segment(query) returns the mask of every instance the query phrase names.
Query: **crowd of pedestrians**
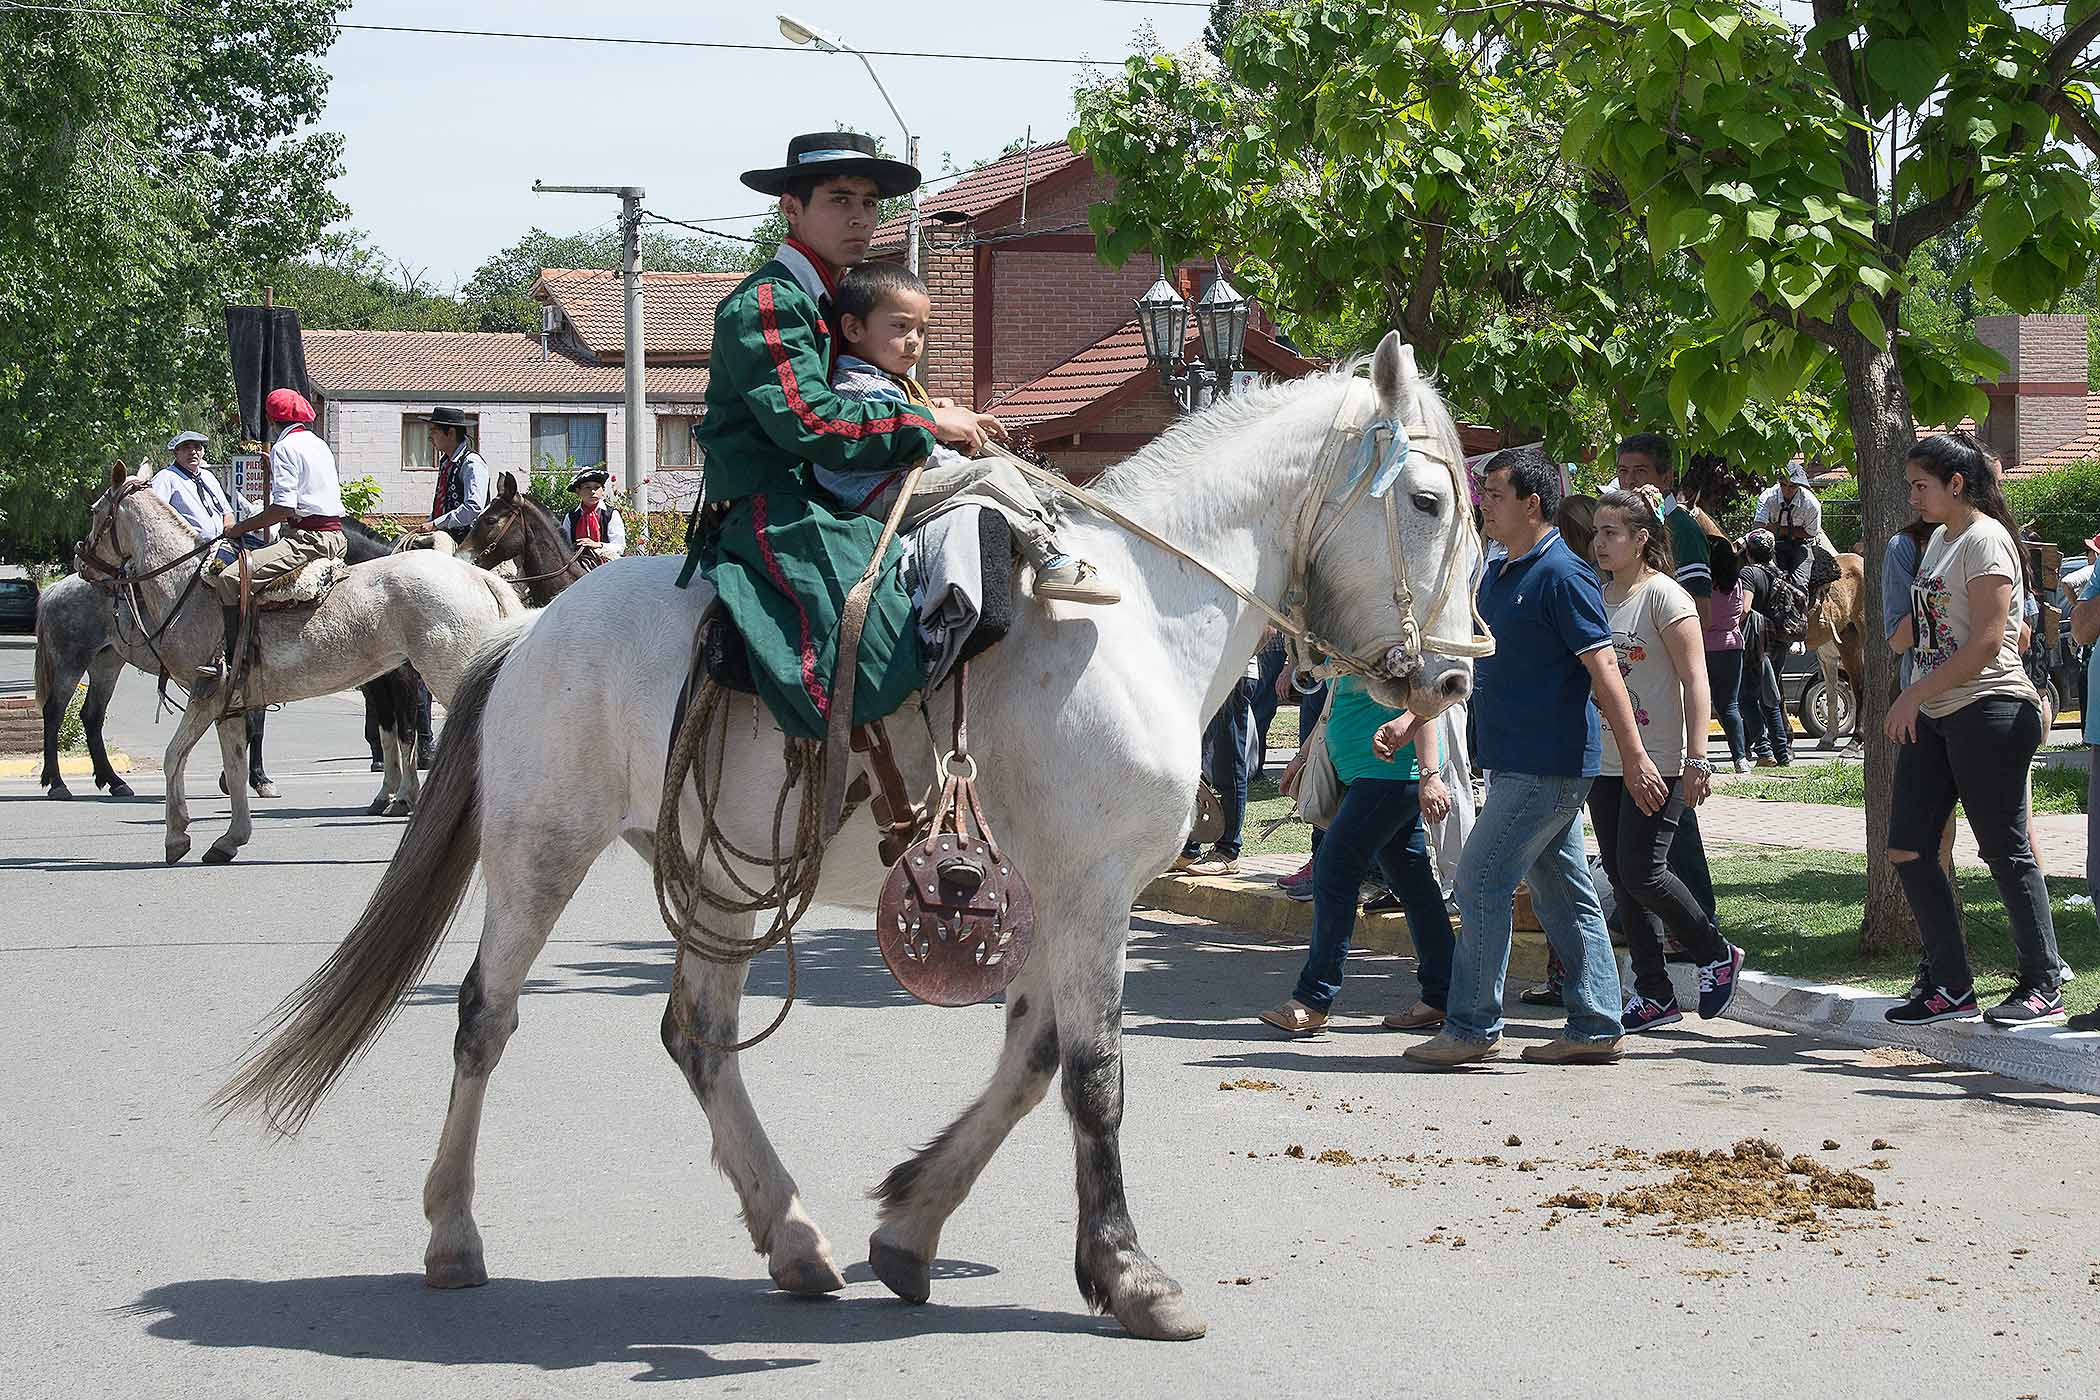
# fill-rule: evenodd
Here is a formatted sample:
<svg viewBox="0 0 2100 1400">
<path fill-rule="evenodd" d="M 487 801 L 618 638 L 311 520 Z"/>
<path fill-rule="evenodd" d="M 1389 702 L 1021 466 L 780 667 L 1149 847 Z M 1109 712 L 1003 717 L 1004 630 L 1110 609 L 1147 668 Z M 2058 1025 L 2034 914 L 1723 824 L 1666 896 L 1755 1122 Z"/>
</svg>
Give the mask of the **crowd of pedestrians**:
<svg viewBox="0 0 2100 1400">
<path fill-rule="evenodd" d="M 1288 896 L 1313 903 L 1313 936 L 1290 996 L 1260 1018 L 1290 1036 L 1323 1030 L 1340 993 L 1359 908 L 1403 910 L 1416 953 L 1419 997 L 1386 1012 L 1385 1028 L 1425 1034 L 1403 1056 L 1414 1067 L 1445 1070 L 1498 1055 L 1519 886 L 1549 944 L 1551 976 L 1522 1000 L 1566 1009 L 1562 1033 L 1523 1052 L 1535 1064 L 1594 1064 L 1618 1059 L 1623 1039 L 1683 1021 L 1669 963 L 1695 967 L 1700 1018 L 1723 1015 L 1735 996 L 1746 955 L 1722 930 L 1696 814 L 1722 761 L 1735 773 L 1793 762 L 1778 673 L 1804 616 L 1810 576 L 1828 560 L 1819 507 L 1796 463 L 1761 498 L 1752 530 L 1736 541 L 1679 498 L 1671 443 L 1659 434 L 1636 434 L 1618 445 L 1618 488 L 1595 498 L 1565 494 L 1562 470 L 1535 447 L 1494 453 L 1475 474 L 1479 523 L 1489 544 L 1476 599 L 1498 647 L 1477 665 L 1473 698 L 1432 722 L 1383 706 L 1352 678 L 1299 691 L 1301 747 L 1283 772 L 1283 790 L 1317 806 L 1312 859 L 1281 881 Z M 2036 586 L 1988 456 L 1968 437 L 1940 435 L 1919 442 L 1906 469 L 1917 521 L 1889 543 L 1884 570 L 1883 636 L 1903 660 L 1885 731 L 1898 750 L 1889 851 L 1925 945 L 1916 985 L 1887 1018 L 1902 1025 L 1981 1016 L 2007 1025 L 2065 1019 L 2058 985 L 2067 978 L 2030 832 L 2028 769 L 2045 731 L 2040 698 L 2023 663 L 2022 619 Z M 2000 1004 L 1981 1011 L 1942 850 L 1958 802 L 2004 902 L 2019 961 L 2017 985 Z M 1206 762 L 1229 814 L 1244 812 L 1246 773 L 1260 773 L 1268 720 L 1296 683 L 1278 643 L 1263 650 L 1206 739 Z M 2075 640 L 2100 640 L 2100 567 L 2066 581 Z M 1237 867 L 1237 820 L 1207 863 Z M 1621 987 L 1612 930 L 1628 948 L 1632 985 Z M 1485 801 L 1474 811 L 1475 772 L 1485 776 Z M 1707 756 L 1715 725 L 1726 753 Z M 1599 856 L 1585 855 L 1584 815 Z M 2089 807 L 2100 808 L 2099 764 Z M 2070 1024 L 2100 1030 L 2100 1014 Z"/>
</svg>

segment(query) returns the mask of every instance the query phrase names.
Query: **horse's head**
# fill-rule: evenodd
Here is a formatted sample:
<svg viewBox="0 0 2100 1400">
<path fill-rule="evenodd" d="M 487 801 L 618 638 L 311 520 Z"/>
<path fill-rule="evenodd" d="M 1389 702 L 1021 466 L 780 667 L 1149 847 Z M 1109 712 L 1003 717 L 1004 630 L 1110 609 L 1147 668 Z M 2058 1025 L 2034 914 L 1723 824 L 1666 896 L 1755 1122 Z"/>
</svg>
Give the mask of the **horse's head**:
<svg viewBox="0 0 2100 1400">
<path fill-rule="evenodd" d="M 1342 443 L 1343 461 L 1332 462 L 1340 434 L 1330 433 L 1320 470 L 1321 503 L 1299 535 L 1307 573 L 1309 617 L 1318 639 L 1364 675 L 1370 692 L 1379 702 L 1432 717 L 1471 694 L 1472 659 L 1493 649 L 1473 610 L 1473 588 L 1482 558 L 1455 424 L 1433 388 L 1418 375 L 1410 348 L 1389 332 L 1374 354 L 1370 382 L 1350 379 L 1335 427 L 1361 433 Z"/>
<path fill-rule="evenodd" d="M 519 559 L 526 545 L 529 523 L 529 502 L 518 490 L 515 475 L 505 472 L 498 475 L 495 494 L 477 518 L 458 551 L 459 555 L 481 568 L 491 569 L 504 562 Z"/>
<path fill-rule="evenodd" d="M 113 575 L 137 557 L 140 542 L 135 512 L 124 509 L 124 502 L 135 495 L 148 494 L 153 469 L 143 462 L 135 473 L 120 460 L 111 464 L 107 488 L 91 505 L 88 535 L 79 548 L 79 564 L 94 573 Z"/>
</svg>

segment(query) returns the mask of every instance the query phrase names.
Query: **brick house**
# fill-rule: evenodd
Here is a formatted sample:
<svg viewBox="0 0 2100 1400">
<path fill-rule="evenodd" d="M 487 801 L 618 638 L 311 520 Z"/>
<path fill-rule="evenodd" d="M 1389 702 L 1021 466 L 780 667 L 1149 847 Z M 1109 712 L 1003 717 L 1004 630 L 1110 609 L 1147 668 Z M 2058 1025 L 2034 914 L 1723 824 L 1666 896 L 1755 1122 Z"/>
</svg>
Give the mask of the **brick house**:
<svg viewBox="0 0 2100 1400">
<path fill-rule="evenodd" d="M 324 432 L 347 480 L 370 474 L 382 487 L 382 514 L 416 518 L 426 514 L 436 483 L 426 437 L 428 409 L 441 403 L 459 406 L 476 420 L 476 446 L 493 471 L 527 476 L 535 465 L 612 465 L 618 478 L 625 444 L 624 297 L 616 272 L 546 269 L 532 291 L 537 300 L 554 310 L 555 329 L 545 336 L 514 332 L 306 331 L 301 338 Z M 716 307 L 743 278 L 737 273 L 644 273 L 645 439 L 656 444 L 650 493 L 658 508 L 683 509 L 699 490 L 691 434 L 701 415 Z"/>
<path fill-rule="evenodd" d="M 1980 316 L 1974 324 L 1979 341 L 2009 360 L 2008 370 L 1995 381 L 1980 382 L 1991 406 L 1979 435 L 2002 460 L 2009 476 L 2033 476 L 2056 467 L 2100 457 L 2100 397 L 2088 392 L 2089 354 L 2087 317 L 2082 314 Z"/>
</svg>

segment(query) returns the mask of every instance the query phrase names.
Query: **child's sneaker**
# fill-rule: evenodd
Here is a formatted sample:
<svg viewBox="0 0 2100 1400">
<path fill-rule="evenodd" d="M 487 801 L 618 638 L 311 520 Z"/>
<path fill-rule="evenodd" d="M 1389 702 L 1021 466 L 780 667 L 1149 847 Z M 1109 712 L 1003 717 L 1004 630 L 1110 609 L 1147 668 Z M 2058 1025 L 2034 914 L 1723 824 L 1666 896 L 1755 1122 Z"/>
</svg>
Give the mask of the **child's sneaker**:
<svg viewBox="0 0 2100 1400">
<path fill-rule="evenodd" d="M 2016 986 L 2010 996 L 2001 1004 L 1985 1013 L 1986 1019 L 1995 1024 L 2029 1024 L 2055 1020 L 2066 1016 L 2066 1011 L 2060 995 L 2055 989 L 2031 986 Z"/>
<path fill-rule="evenodd" d="M 1699 1006 L 1697 1011 L 1701 1019 L 1713 1019 L 1725 1014 L 1734 999 L 1745 955 L 1740 947 L 1730 945 L 1728 958 L 1698 967 Z"/>
<path fill-rule="evenodd" d="M 1923 1025 L 1952 1020 L 1972 1020 L 1979 1016 L 1978 1006 L 1973 989 L 1957 992 L 1935 987 L 1921 997 L 1916 997 L 1886 1012 L 1885 1021 L 1899 1025 Z"/>
<path fill-rule="evenodd" d="M 1637 996 L 1628 999 L 1622 1019 L 1624 1033 L 1632 1034 L 1664 1027 L 1682 1021 L 1681 1011 L 1674 997 L 1665 1004 Z"/>
<path fill-rule="evenodd" d="M 1033 591 L 1038 598 L 1092 605 L 1109 605 L 1120 601 L 1120 590 L 1104 579 L 1098 569 L 1088 562 L 1064 555 L 1048 561 L 1036 570 Z"/>
</svg>

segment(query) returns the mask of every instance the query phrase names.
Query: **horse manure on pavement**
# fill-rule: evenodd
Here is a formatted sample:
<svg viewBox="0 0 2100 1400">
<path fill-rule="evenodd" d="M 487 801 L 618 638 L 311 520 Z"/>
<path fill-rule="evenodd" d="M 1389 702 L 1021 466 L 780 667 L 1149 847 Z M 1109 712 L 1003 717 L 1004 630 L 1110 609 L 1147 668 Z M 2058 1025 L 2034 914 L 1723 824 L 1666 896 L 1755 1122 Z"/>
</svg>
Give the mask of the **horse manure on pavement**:
<svg viewBox="0 0 2100 1400">
<path fill-rule="evenodd" d="M 1873 1183 L 1854 1171 L 1834 1171 L 1804 1154 L 1787 1155 L 1779 1146 L 1761 1138 L 1741 1140 L 1728 1151 L 1672 1150 L 1655 1155 L 1653 1166 L 1676 1169 L 1676 1175 L 1666 1182 L 1629 1187 L 1604 1196 L 1592 1191 L 1568 1191 L 1546 1198 L 1542 1207 L 1594 1210 L 1604 1205 L 1626 1216 L 1661 1216 L 1680 1224 L 1716 1221 L 1760 1221 L 1785 1228 L 1829 1225 L 1828 1211 L 1874 1211 L 1878 1203 Z M 1630 1148 L 1612 1153 L 1614 1164 L 1626 1165 Z"/>
</svg>

